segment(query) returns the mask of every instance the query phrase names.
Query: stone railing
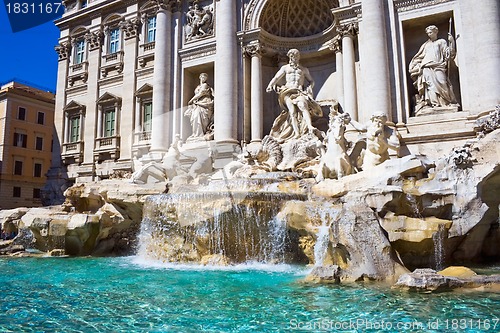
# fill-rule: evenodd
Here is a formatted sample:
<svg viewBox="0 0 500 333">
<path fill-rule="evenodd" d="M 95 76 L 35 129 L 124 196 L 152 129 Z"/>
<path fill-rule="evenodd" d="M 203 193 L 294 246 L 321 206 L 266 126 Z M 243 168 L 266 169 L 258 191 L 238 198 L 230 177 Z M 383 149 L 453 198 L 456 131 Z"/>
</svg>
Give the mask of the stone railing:
<svg viewBox="0 0 500 333">
<path fill-rule="evenodd" d="M 64 143 L 62 146 L 62 151 L 61 156 L 64 164 L 78 163 L 77 164 L 82 162 L 83 160 L 84 146 L 84 142 L 82 141 L 76 141 L 78 142 L 74 142 Z"/>
</svg>

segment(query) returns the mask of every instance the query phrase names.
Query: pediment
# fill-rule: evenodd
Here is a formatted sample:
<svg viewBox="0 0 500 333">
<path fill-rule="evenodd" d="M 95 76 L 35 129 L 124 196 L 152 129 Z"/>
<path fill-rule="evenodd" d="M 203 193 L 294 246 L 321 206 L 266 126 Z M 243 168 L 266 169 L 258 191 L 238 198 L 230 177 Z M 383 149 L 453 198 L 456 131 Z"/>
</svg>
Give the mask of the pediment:
<svg viewBox="0 0 500 333">
<path fill-rule="evenodd" d="M 121 98 L 114 95 L 110 93 L 106 92 L 97 100 L 97 104 L 106 104 L 117 103 L 121 102 Z"/>
</svg>

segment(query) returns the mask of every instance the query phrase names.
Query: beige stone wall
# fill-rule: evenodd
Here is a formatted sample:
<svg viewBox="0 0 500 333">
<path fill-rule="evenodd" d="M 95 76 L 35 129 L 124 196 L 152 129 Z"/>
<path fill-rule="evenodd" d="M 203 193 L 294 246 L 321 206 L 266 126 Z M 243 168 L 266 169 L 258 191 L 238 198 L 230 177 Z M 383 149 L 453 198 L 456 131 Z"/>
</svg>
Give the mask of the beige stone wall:
<svg viewBox="0 0 500 333">
<path fill-rule="evenodd" d="M 0 188 L 0 208 L 3 209 L 23 206 L 32 207 L 41 205 L 41 200 L 33 197 L 33 189 L 41 189 L 46 181 L 46 174 L 51 166 L 51 149 L 53 133 L 54 115 L 54 105 L 53 94 L 42 92 L 35 89 L 21 85 L 15 85 L 15 87 L 4 87 L 0 92 L 0 114 L 4 115 L 1 125 L 2 131 L 0 138 L 2 157 Z M 14 146 L 14 136 L 15 132 L 27 135 L 26 147 Z M 14 175 L 14 164 L 16 160 L 22 161 L 22 175 Z M 41 177 L 34 177 L 35 162 L 42 165 Z M 18 111 L 20 107 L 26 108 L 25 120 L 18 119 Z M 36 150 L 36 137 L 43 138 L 42 150 Z M 21 197 L 13 197 L 13 187 L 21 187 Z M 37 124 L 38 112 L 44 112 L 44 124 Z"/>
</svg>

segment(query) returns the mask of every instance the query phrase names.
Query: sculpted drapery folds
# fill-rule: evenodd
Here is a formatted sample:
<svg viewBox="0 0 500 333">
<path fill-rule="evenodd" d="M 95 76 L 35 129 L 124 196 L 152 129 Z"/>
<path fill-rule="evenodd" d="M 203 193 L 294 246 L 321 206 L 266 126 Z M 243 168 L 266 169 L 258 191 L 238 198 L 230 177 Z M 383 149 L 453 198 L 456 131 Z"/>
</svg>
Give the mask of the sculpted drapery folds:
<svg viewBox="0 0 500 333">
<path fill-rule="evenodd" d="M 437 39 L 438 29 L 435 25 L 430 25 L 425 30 L 429 38 L 420 48 L 416 55 L 412 59 L 409 66 L 409 71 L 410 75 L 414 81 L 414 85 L 417 90 L 415 112 L 416 116 L 422 109 L 435 107 L 448 106 L 456 104 L 456 99 L 448 75 L 449 62 L 455 57 L 455 43 L 452 35 L 448 33 L 448 43 L 443 39 Z"/>
<path fill-rule="evenodd" d="M 195 88 L 194 95 L 188 102 L 188 107 L 184 114 L 190 118 L 192 129 L 192 135 L 187 139 L 201 138 L 209 132 L 209 128 L 213 121 L 213 107 L 214 103 L 213 90 L 207 82 L 208 76 L 206 73 L 201 73 L 199 77 L 201 83 Z"/>
<path fill-rule="evenodd" d="M 321 117 L 322 113 L 321 106 L 312 98 L 312 90 L 314 86 L 314 81 L 308 69 L 299 64 L 300 54 L 297 49 L 290 49 L 287 54 L 289 58 L 289 63 L 281 67 L 269 84 L 266 90 L 268 92 L 274 91 L 278 93 L 278 99 L 282 112 L 275 120 L 270 135 L 281 141 L 285 141 L 289 139 L 296 139 L 307 133 L 314 133 L 315 128 L 313 127 L 311 118 L 312 116 Z M 277 85 L 284 78 L 286 84 L 279 86 Z M 307 87 L 304 86 L 308 83 Z"/>
</svg>

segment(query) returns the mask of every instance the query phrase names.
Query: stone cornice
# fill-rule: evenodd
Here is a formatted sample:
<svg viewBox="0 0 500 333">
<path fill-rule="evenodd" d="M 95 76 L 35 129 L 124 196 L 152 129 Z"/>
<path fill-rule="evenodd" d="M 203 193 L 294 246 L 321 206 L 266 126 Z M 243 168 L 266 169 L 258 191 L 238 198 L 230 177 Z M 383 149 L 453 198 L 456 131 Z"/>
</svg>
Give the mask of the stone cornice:
<svg viewBox="0 0 500 333">
<path fill-rule="evenodd" d="M 208 43 L 199 44 L 195 46 L 187 48 L 182 49 L 179 51 L 179 55 L 182 61 L 187 61 L 212 55 L 216 54 L 216 44 L 215 40 Z"/>
<path fill-rule="evenodd" d="M 339 8 L 332 11 L 336 21 L 340 23 L 357 20 L 362 17 L 362 14 L 361 3 L 356 3 L 349 6 Z"/>
<path fill-rule="evenodd" d="M 272 54 L 287 53 L 290 48 L 295 48 L 302 52 L 307 52 L 318 51 L 326 47 L 327 43 L 336 35 L 335 24 L 334 24 L 321 33 L 312 36 L 296 38 L 289 38 L 276 36 L 269 33 L 262 29 L 256 29 L 249 31 L 238 33 L 238 37 L 242 46 L 252 45 L 258 42 L 261 48 L 265 48 L 266 53 Z"/>
<path fill-rule="evenodd" d="M 442 3 L 450 2 L 454 0 L 393 0 L 394 2 L 394 6 L 398 12 L 400 12 L 412 10 L 430 6 Z"/>
</svg>

